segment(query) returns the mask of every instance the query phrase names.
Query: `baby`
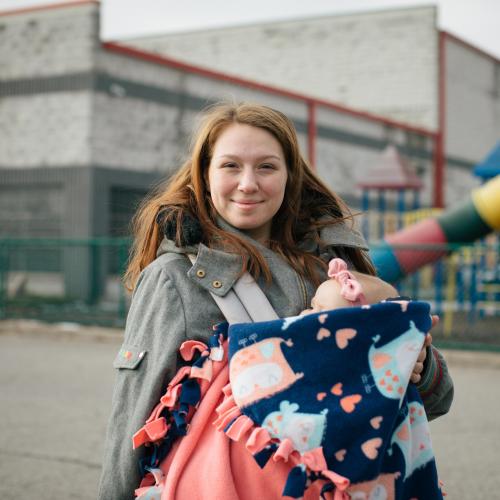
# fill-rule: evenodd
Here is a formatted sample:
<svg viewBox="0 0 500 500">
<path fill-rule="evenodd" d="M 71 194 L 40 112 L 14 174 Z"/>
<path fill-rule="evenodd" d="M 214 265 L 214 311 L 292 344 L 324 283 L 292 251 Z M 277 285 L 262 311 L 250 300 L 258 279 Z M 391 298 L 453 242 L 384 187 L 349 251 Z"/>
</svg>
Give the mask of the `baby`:
<svg viewBox="0 0 500 500">
<path fill-rule="evenodd" d="M 344 307 L 372 304 L 390 298 L 396 298 L 399 294 L 393 286 L 386 282 L 376 277 L 348 270 L 346 262 L 339 258 L 333 258 L 329 264 L 328 275 L 330 279 L 326 280 L 318 287 L 314 296 L 311 301 L 311 308 L 304 310 L 301 314 L 307 314 Z"/>
<path fill-rule="evenodd" d="M 328 275 L 330 279 L 326 280 L 318 287 L 314 296 L 311 301 L 311 308 L 305 310 L 300 313 L 302 315 L 335 309 L 376 303 L 388 299 L 399 299 L 399 294 L 393 286 L 379 278 L 354 271 L 348 271 L 346 262 L 339 258 L 333 258 L 329 264 Z M 410 379 L 413 383 L 418 383 L 421 379 L 421 374 L 424 369 L 424 364 L 428 348 L 432 342 L 431 334 L 427 334 L 424 344 L 412 372 Z M 437 321 L 437 317 L 433 315 L 433 326 Z"/>
</svg>

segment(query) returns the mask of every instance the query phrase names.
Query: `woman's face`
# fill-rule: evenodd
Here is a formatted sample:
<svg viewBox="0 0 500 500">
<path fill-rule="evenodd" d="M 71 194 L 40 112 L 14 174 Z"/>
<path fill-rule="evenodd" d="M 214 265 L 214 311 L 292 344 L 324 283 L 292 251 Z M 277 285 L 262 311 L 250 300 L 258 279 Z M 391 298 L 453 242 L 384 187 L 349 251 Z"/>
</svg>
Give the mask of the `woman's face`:
<svg viewBox="0 0 500 500">
<path fill-rule="evenodd" d="M 288 173 L 283 150 L 280 144 L 272 134 L 261 128 L 235 123 L 225 128 L 215 143 L 208 171 L 208 184 L 213 205 L 220 216 L 231 225 L 241 230 L 262 243 L 266 243 L 270 237 L 273 217 L 278 211 L 283 201 Z"/>
</svg>

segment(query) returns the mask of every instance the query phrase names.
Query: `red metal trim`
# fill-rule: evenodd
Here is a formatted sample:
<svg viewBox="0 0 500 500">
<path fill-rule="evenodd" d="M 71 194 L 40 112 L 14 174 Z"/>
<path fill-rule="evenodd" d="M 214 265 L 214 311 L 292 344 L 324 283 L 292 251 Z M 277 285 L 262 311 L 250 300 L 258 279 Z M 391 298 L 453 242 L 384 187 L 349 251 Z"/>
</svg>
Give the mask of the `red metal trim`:
<svg viewBox="0 0 500 500">
<path fill-rule="evenodd" d="M 491 59 L 495 64 L 500 64 L 500 58 L 499 58 L 472 44 L 446 31 L 440 32 L 447 38 L 451 41 L 455 42 L 475 52 L 484 57 Z"/>
<path fill-rule="evenodd" d="M 383 124 L 387 126 L 404 130 L 411 132 L 417 133 L 426 137 L 435 138 L 436 133 L 428 129 L 410 125 L 410 124 L 393 120 L 364 111 L 358 110 L 325 100 L 309 96 L 301 95 L 301 99 L 304 99 L 313 102 L 317 105 L 331 109 L 346 114 L 356 117 Z"/>
<path fill-rule="evenodd" d="M 444 208 L 445 203 L 444 196 L 445 153 L 446 123 L 446 61 L 445 42 L 446 35 L 440 31 L 438 35 L 438 132 L 435 140 L 434 171 L 433 200 L 433 206 L 439 208 Z"/>
<path fill-rule="evenodd" d="M 444 208 L 443 182 L 445 165 L 444 150 L 444 138 L 443 133 L 438 133 L 435 142 L 434 168 L 433 189 L 433 206 L 437 208 Z"/>
<path fill-rule="evenodd" d="M 314 101 L 310 101 L 308 104 L 308 157 L 309 163 L 312 169 L 316 171 L 316 139 L 317 135 L 316 116 L 316 105 Z"/>
<path fill-rule="evenodd" d="M 437 134 L 433 131 L 389 119 L 363 111 L 355 110 L 339 104 L 265 84 L 205 68 L 153 53 L 113 42 L 103 42 L 102 47 L 108 51 L 148 61 L 155 64 L 166 66 L 210 78 L 227 82 L 261 91 L 278 95 L 295 100 L 299 100 L 308 104 L 313 103 L 342 113 L 380 123 L 392 127 L 420 134 L 434 139 Z"/>
<path fill-rule="evenodd" d="M 18 15 L 27 13 L 68 7 L 79 6 L 86 4 L 92 4 L 99 5 L 101 1 L 97 0 L 78 0 L 78 1 L 47 4 L 22 8 L 3 11 L 0 11 L 0 16 Z"/>
</svg>

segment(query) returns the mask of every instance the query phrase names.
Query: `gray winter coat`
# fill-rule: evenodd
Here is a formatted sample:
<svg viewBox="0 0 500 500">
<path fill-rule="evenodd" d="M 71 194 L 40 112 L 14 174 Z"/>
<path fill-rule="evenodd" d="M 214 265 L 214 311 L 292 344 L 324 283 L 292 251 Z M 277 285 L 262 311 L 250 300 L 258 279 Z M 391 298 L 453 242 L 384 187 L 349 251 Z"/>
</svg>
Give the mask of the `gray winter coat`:
<svg viewBox="0 0 500 500">
<path fill-rule="evenodd" d="M 209 340 L 212 325 L 225 320 L 209 292 L 224 296 L 232 287 L 240 274 L 241 261 L 239 256 L 208 248 L 202 244 L 192 247 L 179 248 L 171 241 L 165 239 L 160 246 L 156 259 L 141 274 L 134 292 L 127 320 L 124 342 L 114 362 L 116 378 L 104 453 L 102 474 L 98 496 L 99 500 L 131 500 L 140 482 L 138 462 L 142 450 L 132 451 L 132 436 L 144 423 L 178 368 L 177 351 L 182 342 L 188 339 Z M 265 257 L 272 273 L 272 284 L 259 283 L 279 317 L 293 316 L 309 306 L 314 290 L 312 284 L 302 278 L 279 256 L 259 243 L 253 242 Z M 429 417 L 433 418 L 447 412 L 452 400 L 453 386 L 441 356 L 430 356 L 424 379 L 436 380 L 437 368 L 441 369 L 439 384 L 432 388 L 424 401 Z M 328 259 L 337 256 L 344 257 L 341 246 L 366 248 L 366 244 L 360 235 L 344 225 L 335 225 L 322 230 L 321 238 L 330 245 L 323 250 L 322 256 Z M 198 256 L 193 266 L 187 258 L 186 253 L 193 253 Z M 314 252 L 316 246 L 304 241 L 302 246 Z M 223 223 L 224 228 L 245 236 L 235 229 Z"/>
</svg>

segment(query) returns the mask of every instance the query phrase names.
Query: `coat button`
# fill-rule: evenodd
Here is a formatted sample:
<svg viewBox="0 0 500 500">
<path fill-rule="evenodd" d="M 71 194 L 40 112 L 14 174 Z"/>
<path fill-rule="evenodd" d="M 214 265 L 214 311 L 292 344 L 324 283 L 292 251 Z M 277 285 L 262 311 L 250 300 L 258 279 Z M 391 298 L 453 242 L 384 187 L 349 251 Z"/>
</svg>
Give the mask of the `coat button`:
<svg viewBox="0 0 500 500">
<path fill-rule="evenodd" d="M 222 287 L 222 283 L 220 281 L 216 280 L 212 282 L 212 286 L 215 288 L 220 288 Z"/>
<path fill-rule="evenodd" d="M 200 278 L 206 277 L 205 276 L 206 274 L 204 270 L 203 269 L 199 269 L 196 271 L 196 275 Z"/>
</svg>

